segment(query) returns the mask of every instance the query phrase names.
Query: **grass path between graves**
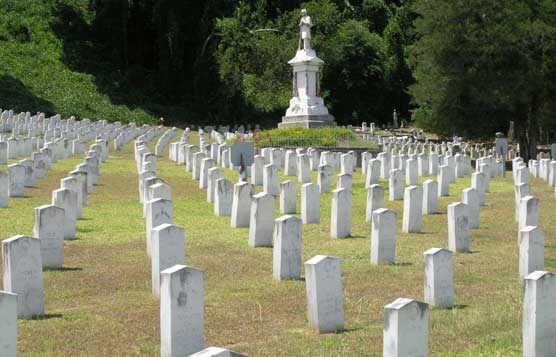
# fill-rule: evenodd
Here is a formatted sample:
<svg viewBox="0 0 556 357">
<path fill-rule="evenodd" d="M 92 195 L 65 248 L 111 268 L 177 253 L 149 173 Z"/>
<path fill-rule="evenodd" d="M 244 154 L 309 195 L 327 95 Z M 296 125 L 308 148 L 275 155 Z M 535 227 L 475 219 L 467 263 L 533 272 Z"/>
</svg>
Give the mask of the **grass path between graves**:
<svg viewBox="0 0 556 357">
<path fill-rule="evenodd" d="M 441 214 L 424 217 L 423 234 L 401 234 L 402 201 L 385 203 L 398 214 L 397 265 L 373 266 L 369 263 L 370 225 L 365 222 L 365 199 L 364 181 L 360 172 L 354 173 L 353 220 L 353 238 L 332 241 L 329 234 L 331 194 L 323 194 L 321 198 L 322 224 L 303 226 L 303 262 L 316 254 L 340 256 L 344 291 L 346 329 L 343 333 L 320 335 L 308 328 L 306 317 L 305 281 L 275 282 L 272 278 L 272 249 L 247 247 L 248 229 L 230 229 L 228 217 L 214 217 L 211 204 L 206 202 L 206 194 L 182 167 L 170 162 L 166 155 L 158 160 L 158 175 L 171 185 L 173 191 L 174 223 L 186 228 L 186 264 L 203 269 L 205 273 L 205 293 L 206 345 L 222 346 L 253 356 L 381 356 L 382 350 L 383 307 L 400 296 L 423 300 L 423 252 L 432 247 L 447 247 L 446 205 L 460 200 L 462 189 L 470 186 L 470 178 L 459 179 L 451 188 L 451 196 L 440 199 Z M 19 321 L 19 348 L 21 356 L 159 356 L 159 302 L 151 296 L 150 263 L 146 253 L 144 220 L 138 199 L 136 166 L 133 160 L 132 143 L 119 152 L 112 151 L 110 160 L 101 168 L 100 184 L 95 189 L 77 225 L 78 240 L 65 242 L 64 270 L 44 272 L 46 316 L 40 319 Z M 491 181 L 491 193 L 487 195 L 487 205 L 481 209 L 481 228 L 472 232 L 472 254 L 457 254 L 454 259 L 456 299 L 457 307 L 451 310 L 430 310 L 430 351 L 434 356 L 521 356 L 521 317 L 522 289 L 517 277 L 518 252 L 516 224 L 514 220 L 514 196 L 510 173 L 505 179 L 498 178 Z M 59 187 L 59 180 L 82 159 L 70 158 L 55 164 L 45 179 L 37 181 L 37 188 L 26 189 L 26 198 L 10 198 L 10 208 L 0 210 L 0 240 L 16 234 L 32 234 L 34 207 L 51 202 L 51 191 Z M 532 191 L 541 201 L 540 224 L 546 235 L 546 270 L 556 270 L 556 199 L 552 190 L 543 182 L 532 178 Z M 226 169 L 226 176 L 235 181 L 238 175 Z"/>
</svg>

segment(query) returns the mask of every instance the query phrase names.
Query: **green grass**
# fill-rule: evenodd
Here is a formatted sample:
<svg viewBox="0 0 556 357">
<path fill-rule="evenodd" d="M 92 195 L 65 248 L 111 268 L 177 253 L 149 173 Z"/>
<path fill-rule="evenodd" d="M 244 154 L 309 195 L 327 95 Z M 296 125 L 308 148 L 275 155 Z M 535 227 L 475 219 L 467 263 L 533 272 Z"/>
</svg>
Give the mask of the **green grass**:
<svg viewBox="0 0 556 357">
<path fill-rule="evenodd" d="M 382 352 L 383 307 L 398 297 L 423 298 L 423 252 L 432 247 L 447 247 L 446 205 L 460 199 L 462 189 L 470 186 L 470 178 L 459 179 L 451 188 L 451 196 L 440 199 L 441 214 L 425 216 L 422 234 L 401 234 L 402 201 L 386 202 L 386 206 L 398 213 L 397 265 L 373 266 L 369 264 L 370 226 L 364 221 L 365 199 L 364 181 L 360 171 L 354 174 L 353 219 L 353 238 L 333 241 L 330 237 L 330 193 L 321 196 L 321 225 L 303 225 L 303 262 L 316 254 L 340 256 L 344 294 L 346 332 L 320 335 L 307 327 L 305 281 L 276 282 L 272 278 L 272 248 L 251 248 L 247 245 L 248 229 L 231 229 L 229 217 L 214 217 L 211 204 L 206 202 L 206 194 L 183 168 L 168 161 L 167 154 L 158 160 L 158 174 L 173 188 L 174 223 L 186 228 L 186 263 L 206 271 L 205 295 L 206 344 L 226 347 L 253 356 L 380 356 Z M 137 192 L 137 177 L 131 143 L 118 152 L 112 151 L 110 160 L 102 167 L 100 181 L 83 212 L 83 219 L 78 221 L 78 240 L 65 242 L 65 270 L 44 272 L 47 318 L 19 322 L 19 348 L 22 356 L 84 356 L 159 355 L 159 301 L 151 296 L 149 259 L 146 253 L 144 222 Z M 492 179 L 486 206 L 481 209 L 481 229 L 472 231 L 471 248 L 474 254 L 458 254 L 454 256 L 456 308 L 451 310 L 430 309 L 430 348 L 432 356 L 521 356 L 521 328 L 522 288 L 518 278 L 517 228 L 514 219 L 514 195 L 510 175 L 505 178 Z M 44 180 L 37 181 L 37 188 L 26 189 L 26 198 L 12 198 L 8 209 L 0 210 L 0 240 L 14 235 L 32 233 L 34 207 L 50 202 L 51 191 L 59 187 L 59 180 L 82 159 L 72 158 L 56 163 Z M 556 247 L 553 239 L 556 234 L 556 200 L 553 189 L 533 178 L 532 193 L 541 199 L 540 224 L 546 234 L 545 254 L 548 270 L 556 267 Z M 238 173 L 226 170 L 225 175 L 235 181 Z"/>
<path fill-rule="evenodd" d="M 99 55 L 88 42 L 71 36 L 77 36 L 78 31 L 89 25 L 92 17 L 88 10 L 88 0 L 0 0 L 0 72 L 0 108 L 18 111 L 40 111 L 49 114 L 59 113 L 66 117 L 73 115 L 82 118 L 116 120 L 124 122 L 135 121 L 139 124 L 155 120 L 157 114 L 145 109 L 145 99 L 127 86 L 107 64 L 97 63 L 98 67 L 104 68 L 104 72 L 83 70 L 84 64 L 90 62 Z M 88 50 L 81 56 L 76 55 L 78 46 Z"/>
</svg>

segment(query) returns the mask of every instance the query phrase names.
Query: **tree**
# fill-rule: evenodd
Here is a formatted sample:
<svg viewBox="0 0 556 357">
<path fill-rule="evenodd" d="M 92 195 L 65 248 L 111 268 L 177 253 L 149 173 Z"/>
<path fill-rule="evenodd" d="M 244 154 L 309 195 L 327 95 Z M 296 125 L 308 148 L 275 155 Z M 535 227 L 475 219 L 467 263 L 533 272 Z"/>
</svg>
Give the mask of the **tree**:
<svg viewBox="0 0 556 357">
<path fill-rule="evenodd" d="M 420 123 L 443 134 L 450 135 L 456 133 L 471 137 L 492 137 L 495 131 L 507 131 L 510 119 L 515 122 L 515 132 L 520 146 L 521 156 L 527 160 L 535 157 L 539 135 L 539 125 L 554 125 L 555 112 L 553 95 L 555 82 L 556 68 L 554 63 L 556 6 L 552 0 L 529 1 L 503 0 L 488 2 L 480 0 L 453 1 L 447 0 L 416 0 L 415 11 L 421 16 L 414 23 L 419 38 L 412 50 L 415 76 L 417 83 L 410 88 L 419 109 L 413 113 Z"/>
</svg>

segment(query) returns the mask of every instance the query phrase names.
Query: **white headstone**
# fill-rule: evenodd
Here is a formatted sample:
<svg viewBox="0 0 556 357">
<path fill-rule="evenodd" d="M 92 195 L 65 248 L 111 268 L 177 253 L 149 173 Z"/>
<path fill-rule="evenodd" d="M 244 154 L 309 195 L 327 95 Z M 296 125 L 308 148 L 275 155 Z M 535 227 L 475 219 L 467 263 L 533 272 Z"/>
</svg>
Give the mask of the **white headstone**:
<svg viewBox="0 0 556 357">
<path fill-rule="evenodd" d="M 17 320 L 17 295 L 4 291 L 0 291 L 0 356 L 11 357 L 16 357 L 18 353 L 17 346 L 17 333 L 18 329 Z"/>
<path fill-rule="evenodd" d="M 319 331 L 319 333 L 327 333 L 341 331 L 344 327 L 343 291 L 342 284 L 339 258 L 329 256 L 317 255 L 305 262 L 305 268 L 308 317 L 309 325 Z"/>
<path fill-rule="evenodd" d="M 62 268 L 64 256 L 64 223 L 65 217 L 64 209 L 53 205 L 44 205 L 35 208 L 35 218 L 33 235 L 41 241 L 41 252 L 43 268 L 58 269 Z"/>
<path fill-rule="evenodd" d="M 278 171 L 275 165 L 269 164 L 264 166 L 263 175 L 263 188 L 265 192 L 273 196 L 278 196 L 279 192 L 278 179 Z"/>
<path fill-rule="evenodd" d="M 399 298 L 384 307 L 383 349 L 383 357 L 421 356 L 425 357 L 428 356 L 428 318 L 429 310 L 427 304 L 412 299 L 404 298 Z"/>
<path fill-rule="evenodd" d="M 273 256 L 273 276 L 275 280 L 299 279 L 301 275 L 302 243 L 302 223 L 300 219 L 290 215 L 286 215 L 275 220 Z"/>
<path fill-rule="evenodd" d="M 539 213 L 540 201 L 538 198 L 531 196 L 526 196 L 521 199 L 519 207 L 519 216 L 518 229 L 520 230 L 528 226 L 539 226 Z"/>
<path fill-rule="evenodd" d="M 539 227 L 533 226 L 524 226 L 519 232 L 519 276 L 522 281 L 526 276 L 535 271 L 544 269 L 544 247 L 545 239 L 543 231 Z"/>
<path fill-rule="evenodd" d="M 152 229 L 152 252 L 151 256 L 152 294 L 158 298 L 160 295 L 160 275 L 163 270 L 173 267 L 175 265 L 185 265 L 185 232 L 184 228 L 176 226 L 172 224 L 164 223 Z"/>
<path fill-rule="evenodd" d="M 173 224 L 173 208 L 172 201 L 164 199 L 154 199 L 147 202 L 146 221 L 146 235 L 147 251 L 149 256 L 151 256 L 152 234 L 152 229 L 164 223 Z"/>
<path fill-rule="evenodd" d="M 330 233 L 332 238 L 345 238 L 351 236 L 352 224 L 352 191 L 345 189 L 337 189 L 332 192 L 331 217 Z"/>
<path fill-rule="evenodd" d="M 525 277 L 525 288 L 523 300 L 523 357 L 553 356 L 556 349 L 556 309 L 554 302 L 556 299 L 556 274 L 551 272 L 541 271 L 536 271 Z"/>
<path fill-rule="evenodd" d="M 403 200 L 404 190 L 403 171 L 400 169 L 395 169 L 390 172 L 389 179 L 389 201 L 399 200 Z"/>
<path fill-rule="evenodd" d="M 379 208 L 373 212 L 372 217 L 371 251 L 370 255 L 371 263 L 374 264 L 391 264 L 395 262 L 396 230 L 396 212 L 383 208 Z"/>
<path fill-rule="evenodd" d="M 253 191 L 253 186 L 246 182 L 239 182 L 234 185 L 234 189 L 232 202 L 231 217 L 231 227 L 240 228 L 249 227 L 250 221 L 251 202 Z"/>
<path fill-rule="evenodd" d="M 403 232 L 408 233 L 417 233 L 421 231 L 422 223 L 422 217 L 423 195 L 422 188 L 418 186 L 410 186 L 405 188 L 404 195 L 404 202 L 403 215 L 402 228 Z"/>
<path fill-rule="evenodd" d="M 280 184 L 281 188 L 280 193 L 280 214 L 296 214 L 296 198 L 297 200 L 296 191 L 296 185 L 293 181 L 287 180 Z"/>
<path fill-rule="evenodd" d="M 41 253 L 41 243 L 39 239 L 20 235 L 2 241 L 3 283 L 6 291 L 17 295 L 17 312 L 18 318 L 29 318 L 38 315 L 44 315 L 44 296 Z"/>
<path fill-rule="evenodd" d="M 187 356 L 200 351 L 204 348 L 204 271 L 192 267 L 181 265 L 176 265 L 161 272 L 160 307 L 161 356 L 165 357 L 180 356 Z"/>
<path fill-rule="evenodd" d="M 470 251 L 470 237 L 469 226 L 468 209 L 467 205 L 461 202 L 456 202 L 448 205 L 448 211 L 447 215 L 448 223 L 448 237 L 449 249 L 454 252 L 467 253 Z"/>
<path fill-rule="evenodd" d="M 232 185 L 230 181 L 224 178 L 216 179 L 214 197 L 214 214 L 217 216 L 230 216 L 232 209 Z"/>
<path fill-rule="evenodd" d="M 466 204 L 468 209 L 469 227 L 471 229 L 478 229 L 480 221 L 480 204 L 479 195 L 477 190 L 473 188 L 467 188 L 462 191 L 462 202 Z"/>
<path fill-rule="evenodd" d="M 304 183 L 301 188 L 301 217 L 303 224 L 320 223 L 320 196 L 319 185 L 311 183 Z"/>
<path fill-rule="evenodd" d="M 274 215 L 275 207 L 275 197 L 265 192 L 262 192 L 257 194 L 253 195 L 251 203 L 249 234 L 249 245 L 253 247 L 268 246 L 266 247 L 272 246 L 273 242 Z"/>
<path fill-rule="evenodd" d="M 423 184 L 423 201 L 422 214 L 426 215 L 438 213 L 438 185 L 437 181 L 433 180 L 426 180 Z"/>
<path fill-rule="evenodd" d="M 452 253 L 445 249 L 437 248 L 431 248 L 424 253 L 424 298 L 425 302 L 438 308 L 451 308 L 454 304 L 453 262 Z"/>
<path fill-rule="evenodd" d="M 366 221 L 371 223 L 373 212 L 376 210 L 384 207 L 384 187 L 378 184 L 373 184 L 367 188 L 366 216 Z"/>
</svg>

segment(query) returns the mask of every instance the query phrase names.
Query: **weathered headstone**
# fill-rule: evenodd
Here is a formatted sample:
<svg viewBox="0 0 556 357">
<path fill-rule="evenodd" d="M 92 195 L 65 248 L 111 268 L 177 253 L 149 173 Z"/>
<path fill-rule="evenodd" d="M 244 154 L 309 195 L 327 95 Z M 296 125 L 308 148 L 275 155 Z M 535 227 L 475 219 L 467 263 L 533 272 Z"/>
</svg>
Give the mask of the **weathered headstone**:
<svg viewBox="0 0 556 357">
<path fill-rule="evenodd" d="M 207 202 L 212 203 L 214 202 L 214 198 L 216 190 L 216 181 L 221 178 L 224 178 L 224 174 L 221 168 L 217 167 L 213 167 L 208 170 L 207 189 Z"/>
<path fill-rule="evenodd" d="M 33 235 L 41 241 L 41 252 L 43 268 L 56 269 L 62 268 L 64 256 L 64 224 L 65 214 L 63 208 L 51 205 L 44 205 L 35 208 L 35 217 Z"/>
<path fill-rule="evenodd" d="M 438 195 L 439 197 L 444 196 L 449 196 L 450 183 L 450 179 L 449 168 L 447 165 L 440 165 L 438 168 L 438 178 L 437 176 L 438 184 Z"/>
<path fill-rule="evenodd" d="M 469 227 L 471 229 L 478 229 L 480 221 L 480 204 L 479 195 L 477 190 L 473 188 L 467 188 L 462 191 L 462 202 L 466 204 L 468 209 Z"/>
<path fill-rule="evenodd" d="M 10 186 L 9 173 L 4 171 L 0 171 L 0 208 L 6 208 L 8 207 Z"/>
<path fill-rule="evenodd" d="M 217 216 L 230 216 L 232 209 L 232 185 L 230 181 L 224 178 L 216 180 L 215 186 L 214 199 L 214 214 Z"/>
<path fill-rule="evenodd" d="M 331 188 L 331 181 L 333 173 L 333 168 L 329 165 L 321 165 L 318 167 L 318 171 L 317 184 L 319 185 L 320 193 L 325 193 L 330 192 Z"/>
<path fill-rule="evenodd" d="M 273 256 L 273 276 L 275 280 L 299 279 L 301 275 L 302 243 L 302 223 L 300 219 L 290 215 L 285 215 L 275 220 Z"/>
<path fill-rule="evenodd" d="M 297 167 L 298 175 L 298 181 L 301 183 L 306 183 L 311 182 L 311 174 L 310 161 L 309 157 L 305 154 L 301 155 L 298 155 Z"/>
<path fill-rule="evenodd" d="M 269 164 L 264 166 L 263 173 L 263 188 L 265 192 L 273 196 L 278 196 L 279 192 L 278 179 L 278 172 L 276 166 L 271 164 Z"/>
<path fill-rule="evenodd" d="M 3 282 L 5 290 L 9 292 L 17 295 L 17 314 L 18 318 L 29 318 L 35 316 L 44 314 L 44 296 L 41 253 L 41 243 L 39 239 L 20 235 L 2 241 Z"/>
<path fill-rule="evenodd" d="M 77 193 L 70 189 L 60 189 L 52 191 L 52 205 L 60 207 L 64 210 L 64 221 L 63 228 L 64 236 L 63 236 L 65 240 L 72 240 L 76 238 L 76 220 L 77 218 L 76 213 L 78 208 L 77 197 Z"/>
<path fill-rule="evenodd" d="M 249 227 L 250 223 L 251 200 L 253 192 L 253 186 L 246 182 L 239 182 L 234 185 L 231 214 L 231 227 L 240 228 Z"/>
<path fill-rule="evenodd" d="M 391 264 L 395 262 L 396 229 L 396 212 L 383 208 L 379 208 L 372 213 L 372 226 L 370 259 L 372 264 Z"/>
<path fill-rule="evenodd" d="M 445 249 L 437 248 L 431 248 L 424 253 L 424 298 L 425 302 L 438 308 L 451 308 L 454 304 L 453 264 L 452 253 Z"/>
<path fill-rule="evenodd" d="M 17 164 L 13 164 L 8 166 L 9 183 L 9 197 L 20 197 L 24 196 L 25 178 L 25 167 L 21 165 Z"/>
<path fill-rule="evenodd" d="M 470 251 L 470 237 L 469 226 L 468 209 L 467 205 L 461 202 L 456 202 L 448 205 L 448 212 L 447 216 L 448 222 L 448 241 L 449 249 L 454 252 L 467 253 Z"/>
<path fill-rule="evenodd" d="M 18 329 L 17 322 L 17 295 L 4 291 L 0 291 L 0 356 L 9 357 L 16 357 L 18 353 L 17 348 L 17 333 Z"/>
<path fill-rule="evenodd" d="M 147 251 L 149 256 L 151 256 L 152 234 L 152 230 L 156 227 L 165 223 L 172 224 L 173 222 L 173 208 L 172 201 L 164 199 L 155 199 L 147 201 L 146 220 L 146 235 Z"/>
<path fill-rule="evenodd" d="M 428 356 L 428 338 L 429 332 L 428 319 L 429 309 L 427 304 L 412 299 L 404 298 L 399 298 L 384 307 L 383 349 L 383 357 L 422 356 Z"/>
<path fill-rule="evenodd" d="M 376 210 L 384 207 L 384 187 L 378 184 L 373 184 L 367 188 L 366 214 L 366 221 L 371 223 L 373 212 Z"/>
<path fill-rule="evenodd" d="M 426 215 L 438 213 L 438 185 L 437 181 L 433 180 L 426 180 L 423 184 L 423 199 L 422 214 Z"/>
<path fill-rule="evenodd" d="M 535 271 L 544 269 L 544 247 L 545 239 L 543 231 L 539 227 L 533 226 L 524 226 L 519 232 L 519 277 L 522 281 L 526 276 Z"/>
<path fill-rule="evenodd" d="M 551 272 L 541 271 L 535 271 L 525 278 L 525 286 L 523 298 L 523 357 L 553 356 L 556 349 L 556 313 L 554 302 L 556 299 L 556 274 Z"/>
<path fill-rule="evenodd" d="M 403 199 L 404 192 L 404 188 L 403 173 L 401 169 L 395 169 L 390 172 L 389 179 L 389 201 L 399 200 Z"/>
<path fill-rule="evenodd" d="M 341 331 L 344 327 L 343 291 L 342 284 L 339 258 L 329 256 L 317 255 L 305 262 L 305 275 L 307 300 L 308 316 L 309 325 L 319 331 L 319 333 L 327 333 Z"/>
<path fill-rule="evenodd" d="M 213 159 L 209 158 L 204 158 L 201 162 L 200 172 L 199 179 L 199 188 L 203 189 L 207 189 L 208 187 L 208 170 L 216 166 L 216 162 Z"/>
<path fill-rule="evenodd" d="M 273 242 L 274 215 L 275 207 L 275 197 L 265 192 L 262 192 L 257 194 L 253 195 L 251 205 L 249 232 L 249 245 L 253 247 L 268 246 L 266 247 L 272 246 Z"/>
<path fill-rule="evenodd" d="M 518 229 L 520 230 L 528 226 L 538 226 L 539 222 L 539 213 L 540 201 L 538 198 L 531 196 L 526 196 L 521 199 L 519 206 L 519 214 Z"/>
<path fill-rule="evenodd" d="M 280 193 L 280 214 L 296 214 L 296 185 L 293 181 L 287 180 L 280 184 L 281 188 Z"/>
<path fill-rule="evenodd" d="M 182 356 L 187 356 L 200 351 L 204 348 L 204 271 L 192 267 L 181 265 L 176 265 L 161 272 L 160 303 L 160 310 L 161 356 L 165 357 Z"/>
<path fill-rule="evenodd" d="M 417 233 L 421 231 L 422 223 L 422 217 L 423 195 L 422 188 L 418 186 L 410 186 L 405 188 L 404 195 L 404 202 L 403 215 L 402 228 L 403 232 L 408 233 Z"/>
<path fill-rule="evenodd" d="M 303 224 L 320 223 L 320 198 L 319 185 L 311 183 L 304 183 L 301 188 L 301 217 Z"/>
<path fill-rule="evenodd" d="M 330 233 L 332 238 L 345 238 L 351 236 L 352 224 L 352 191 L 345 189 L 337 189 L 332 192 L 331 217 Z"/>
<path fill-rule="evenodd" d="M 151 235 L 152 243 L 151 265 L 152 285 L 152 294 L 158 298 L 160 295 L 160 275 L 163 270 L 173 267 L 175 265 L 185 265 L 185 232 L 184 228 L 171 224 L 165 223 L 153 228 Z"/>
</svg>

